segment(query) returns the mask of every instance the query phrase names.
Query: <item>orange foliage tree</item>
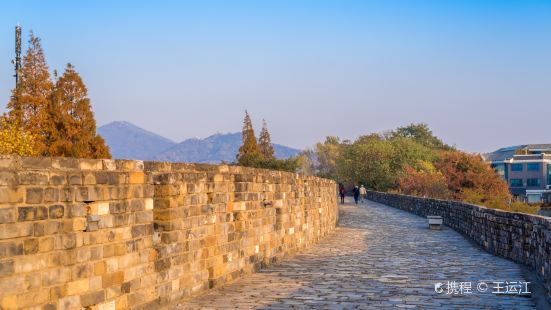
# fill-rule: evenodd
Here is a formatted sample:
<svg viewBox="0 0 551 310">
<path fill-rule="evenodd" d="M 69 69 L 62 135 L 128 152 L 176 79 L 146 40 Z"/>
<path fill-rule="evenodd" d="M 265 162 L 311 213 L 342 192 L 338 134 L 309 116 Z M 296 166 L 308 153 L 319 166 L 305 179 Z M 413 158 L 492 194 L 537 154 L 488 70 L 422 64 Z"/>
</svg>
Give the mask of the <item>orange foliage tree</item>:
<svg viewBox="0 0 551 310">
<path fill-rule="evenodd" d="M 458 200 L 495 206 L 506 204 L 510 201 L 511 197 L 509 192 L 507 183 L 497 175 L 488 163 L 484 162 L 480 156 L 457 151 L 442 152 L 439 160 L 435 162 L 435 166 L 442 174 L 445 178 L 452 198 Z"/>
<path fill-rule="evenodd" d="M 11 98 L 7 106 L 8 110 L 7 119 L 10 123 L 20 125 L 22 130 L 26 131 L 35 137 L 34 149 L 36 154 L 43 154 L 47 148 L 42 124 L 47 116 L 46 109 L 51 92 L 53 88 L 53 83 L 50 77 L 49 70 L 41 44 L 40 38 L 36 37 L 31 31 L 28 49 L 23 59 L 22 67 L 20 71 L 20 81 L 12 92 Z"/>
<path fill-rule="evenodd" d="M 402 175 L 398 179 L 398 185 L 402 193 L 410 195 L 434 198 L 443 199 L 450 199 L 450 192 L 448 188 L 447 180 L 441 172 L 436 170 L 432 163 L 427 161 L 420 161 L 417 165 L 417 169 L 410 166 L 409 165 L 405 167 Z"/>
<path fill-rule="evenodd" d="M 434 163 L 424 162 L 417 164 L 415 168 L 407 166 L 398 180 L 400 192 L 411 195 L 421 196 L 444 199 L 450 199 L 482 205 L 493 208 L 511 210 L 511 196 L 509 192 L 507 183 L 498 176 L 488 163 L 484 162 L 480 156 L 457 151 L 442 151 Z"/>
<path fill-rule="evenodd" d="M 110 158 L 109 150 L 102 137 L 96 134 L 96 124 L 94 119 L 94 115 L 91 109 L 90 100 L 87 95 L 87 89 L 82 79 L 71 64 L 68 64 L 65 71 L 61 77 L 57 80 L 47 109 L 48 113 L 48 117 L 45 124 L 47 135 L 47 155 L 71 157 L 84 158 Z"/>
<path fill-rule="evenodd" d="M 67 66 L 65 73 L 54 83 L 51 79 L 44 52 L 42 48 L 40 39 L 31 32 L 28 49 L 24 57 L 19 80 L 7 105 L 8 112 L 0 125 L 2 132 L 0 143 L 2 147 L 1 153 L 25 155 L 79 157 L 90 158 L 110 158 L 109 149 L 102 137 L 96 134 L 96 125 L 86 88 L 81 78 L 71 65 Z"/>
</svg>

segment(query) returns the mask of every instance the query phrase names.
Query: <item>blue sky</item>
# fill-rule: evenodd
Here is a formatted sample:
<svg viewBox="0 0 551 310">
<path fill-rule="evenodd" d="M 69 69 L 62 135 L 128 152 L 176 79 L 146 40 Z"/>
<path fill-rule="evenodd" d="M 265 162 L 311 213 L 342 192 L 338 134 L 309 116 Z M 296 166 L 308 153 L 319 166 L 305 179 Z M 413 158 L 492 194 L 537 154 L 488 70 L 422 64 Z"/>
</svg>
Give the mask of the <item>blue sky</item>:
<svg viewBox="0 0 551 310">
<path fill-rule="evenodd" d="M 425 122 L 447 142 L 469 151 L 480 152 L 514 144 L 551 142 L 551 1 L 447 1 L 443 0 L 329 1 L 278 1 L 2 1 L 0 7 L 0 105 L 4 107 L 13 86 L 12 69 L 14 27 L 17 22 L 23 26 L 25 42 L 31 29 L 41 37 L 50 68 L 61 70 L 68 61 L 76 66 L 87 84 L 98 124 L 102 125 L 114 120 L 125 120 L 178 141 L 186 138 L 240 130 L 244 110 L 248 108 L 257 127 L 266 119 L 275 142 L 302 148 L 323 140 L 328 134 L 352 139 L 361 134 L 390 129 L 413 122 Z"/>
</svg>

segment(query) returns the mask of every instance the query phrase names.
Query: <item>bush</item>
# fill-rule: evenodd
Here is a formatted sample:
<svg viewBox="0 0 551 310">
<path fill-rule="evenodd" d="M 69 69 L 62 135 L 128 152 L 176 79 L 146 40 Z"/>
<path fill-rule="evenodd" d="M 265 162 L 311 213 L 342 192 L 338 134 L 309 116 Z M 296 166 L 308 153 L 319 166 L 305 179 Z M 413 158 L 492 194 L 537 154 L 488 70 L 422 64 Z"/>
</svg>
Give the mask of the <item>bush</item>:
<svg viewBox="0 0 551 310">
<path fill-rule="evenodd" d="M 0 154 L 14 155 L 25 156 L 32 156 L 36 155 L 35 148 L 35 137 L 30 133 L 26 131 L 16 124 L 8 121 L 3 115 L 0 119 Z"/>
</svg>

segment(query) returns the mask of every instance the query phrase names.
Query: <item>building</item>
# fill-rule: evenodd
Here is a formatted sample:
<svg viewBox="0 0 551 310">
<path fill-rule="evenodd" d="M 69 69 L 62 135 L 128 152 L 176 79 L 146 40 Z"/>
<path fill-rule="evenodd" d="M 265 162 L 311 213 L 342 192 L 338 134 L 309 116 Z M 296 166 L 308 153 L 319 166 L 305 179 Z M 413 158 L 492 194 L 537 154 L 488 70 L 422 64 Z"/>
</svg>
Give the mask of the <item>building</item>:
<svg viewBox="0 0 551 310">
<path fill-rule="evenodd" d="M 538 203 L 542 202 L 551 203 L 551 144 L 530 144 L 503 148 L 491 153 L 483 155 L 484 159 L 488 161 L 496 171 L 509 185 L 510 192 L 516 199 L 532 203 Z"/>
</svg>

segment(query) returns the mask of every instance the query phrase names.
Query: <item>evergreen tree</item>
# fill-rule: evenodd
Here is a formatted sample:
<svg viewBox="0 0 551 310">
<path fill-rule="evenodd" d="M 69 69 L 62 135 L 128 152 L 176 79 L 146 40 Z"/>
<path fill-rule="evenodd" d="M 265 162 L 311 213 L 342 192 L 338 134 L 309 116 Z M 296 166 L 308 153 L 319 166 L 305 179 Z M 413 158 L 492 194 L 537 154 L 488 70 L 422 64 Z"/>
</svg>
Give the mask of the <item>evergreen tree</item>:
<svg viewBox="0 0 551 310">
<path fill-rule="evenodd" d="M 71 64 L 68 64 L 64 73 L 56 82 L 47 111 L 47 117 L 44 122 L 46 134 L 47 147 L 46 155 L 83 158 L 110 158 L 109 150 L 102 138 L 96 134 L 96 124 L 88 96 L 86 87 L 82 79 Z"/>
<path fill-rule="evenodd" d="M 45 57 L 39 38 L 30 32 L 29 47 L 23 59 L 22 69 L 19 73 L 20 79 L 12 93 L 11 98 L 7 106 L 8 110 L 8 121 L 17 126 L 21 126 L 21 129 L 36 138 L 34 146 L 36 154 L 43 154 L 46 148 L 44 130 L 43 126 L 49 97 L 53 87 Z"/>
<path fill-rule="evenodd" d="M 240 148 L 237 156 L 237 160 L 240 165 L 249 166 L 253 165 L 254 162 L 261 159 L 261 155 L 256 139 L 251 119 L 247 111 L 245 111 L 245 116 L 243 124 L 242 135 L 242 144 Z"/>
<path fill-rule="evenodd" d="M 265 120 L 263 120 L 263 126 L 260 134 L 258 144 L 259 142 L 259 147 L 260 151 L 264 158 L 265 159 L 274 159 L 274 151 L 273 146 L 271 142 L 271 138 L 267 128 L 267 125 Z"/>
</svg>

